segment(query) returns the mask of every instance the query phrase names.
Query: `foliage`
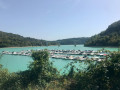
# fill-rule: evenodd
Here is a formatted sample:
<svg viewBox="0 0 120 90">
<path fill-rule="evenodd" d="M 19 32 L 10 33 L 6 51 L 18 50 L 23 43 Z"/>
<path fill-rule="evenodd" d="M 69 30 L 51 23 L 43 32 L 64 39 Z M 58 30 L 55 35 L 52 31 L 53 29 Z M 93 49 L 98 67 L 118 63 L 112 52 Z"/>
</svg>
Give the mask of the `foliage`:
<svg viewBox="0 0 120 90">
<path fill-rule="evenodd" d="M 68 45 L 72 44 L 72 45 L 76 43 L 77 44 L 84 44 L 87 39 L 88 41 L 88 38 L 83 38 L 85 37 L 81 38 L 76 38 L 66 39 L 54 41 L 48 41 L 36 39 L 28 37 L 24 37 L 16 34 L 8 33 L 0 31 L 0 48 L 5 47 L 16 47 L 31 46 L 42 46 L 57 45 L 59 44 L 64 45 Z"/>
<path fill-rule="evenodd" d="M 41 86 L 45 86 L 45 84 L 55 79 L 58 75 L 57 69 L 55 68 L 53 68 L 52 63 L 50 63 L 49 59 L 49 55 L 47 51 L 45 50 L 43 51 L 33 52 L 32 56 L 34 61 L 30 66 L 31 67 L 29 67 L 32 72 L 34 76 L 33 80 L 36 81 L 33 83 L 37 83 L 36 82 L 40 84 Z"/>
<path fill-rule="evenodd" d="M 67 39 L 57 40 L 56 42 L 60 43 L 62 45 L 70 45 L 79 44 L 83 44 L 90 38 L 86 37 L 83 37 L 79 38 L 71 38 Z"/>
<path fill-rule="evenodd" d="M 71 68 L 68 74 L 60 76 L 56 69 L 55 69 L 49 61 L 49 55 L 47 51 L 45 50 L 43 51 L 33 52 L 32 56 L 34 61 L 30 64 L 29 68 L 30 69 L 25 71 L 16 73 L 9 73 L 6 69 L 2 69 L 2 66 L 0 66 L 0 90 L 54 90 L 52 89 L 57 90 L 120 90 L 120 84 L 119 86 L 120 81 L 120 77 L 119 79 L 120 73 L 120 51 L 116 52 L 109 52 L 110 54 L 111 55 L 107 56 L 105 61 L 97 62 L 93 63 L 93 62 L 88 60 L 84 63 L 88 64 L 88 69 L 87 67 L 84 71 L 80 71 L 80 70 L 77 72 L 74 71 L 75 68 L 76 67 L 71 64 Z"/>
<path fill-rule="evenodd" d="M 49 62 L 49 55 L 47 51 L 45 49 L 44 51 L 40 51 L 34 52 L 32 53 L 32 57 L 34 61 L 29 65 L 29 70 L 28 70 L 18 73 L 20 76 L 19 81 L 20 79 L 21 85 L 21 87 L 24 88 L 41 88 L 45 89 L 45 88 L 48 84 L 49 83 L 52 81 L 57 80 L 55 79 L 59 77 L 59 73 L 58 73 L 57 69 L 52 67 L 52 63 Z"/>
<path fill-rule="evenodd" d="M 119 86 L 120 81 L 120 77 L 119 79 L 120 73 L 120 53 L 118 52 L 113 52 L 115 53 L 111 53 L 109 58 L 104 61 L 100 62 L 98 62 L 95 64 L 91 64 L 85 72 L 77 73 L 76 77 L 74 78 L 76 82 L 72 83 L 71 84 L 68 89 L 71 90 L 119 90 L 120 88 L 120 84 Z"/>
<path fill-rule="evenodd" d="M 29 88 L 36 89 L 34 88 L 41 89 L 39 88 L 43 89 L 41 88 L 45 89 L 47 85 L 51 82 L 58 79 L 56 78 L 59 78 L 59 74 L 57 70 L 57 69 L 52 67 L 52 63 L 49 62 L 49 55 L 47 51 L 45 50 L 43 51 L 33 52 L 32 57 L 34 61 L 30 64 L 29 69 L 29 70 L 24 71 L 16 73 L 10 73 L 6 70 L 2 69 L 0 69 L 0 88 L 6 90 L 8 89 L 9 90 L 27 89 Z"/>
<path fill-rule="evenodd" d="M 19 88 L 19 83 L 20 85 L 19 81 L 18 77 L 19 79 L 19 75 L 18 75 L 15 73 L 9 73 L 7 69 L 3 69 L 1 65 L 0 67 L 0 90 L 9 90 L 7 89 L 12 90 L 16 90 L 14 89 Z"/>
<path fill-rule="evenodd" d="M 73 78 L 75 73 L 74 68 L 74 66 L 71 66 L 71 68 L 68 74 L 68 76 L 69 78 Z"/>
<path fill-rule="evenodd" d="M 120 46 L 120 21 L 116 21 L 118 22 L 115 22 L 109 26 L 106 30 L 97 35 L 92 36 L 85 44 L 85 46 Z"/>
<path fill-rule="evenodd" d="M 44 40 L 40 40 L 28 37 L 24 37 L 16 34 L 8 33 L 0 31 L 0 48 L 3 47 L 16 47 L 29 46 L 43 46 L 44 44 L 44 47 L 47 43 L 48 42 Z M 55 45 L 57 44 L 53 42 L 49 42 L 49 45 Z"/>
</svg>

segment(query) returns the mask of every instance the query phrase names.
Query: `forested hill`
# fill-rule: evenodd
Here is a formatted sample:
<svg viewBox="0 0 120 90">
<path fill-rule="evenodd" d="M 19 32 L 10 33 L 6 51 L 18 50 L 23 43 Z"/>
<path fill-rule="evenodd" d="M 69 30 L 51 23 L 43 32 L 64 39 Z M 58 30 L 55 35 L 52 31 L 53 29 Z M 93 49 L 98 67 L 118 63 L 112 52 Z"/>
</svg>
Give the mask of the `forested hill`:
<svg viewBox="0 0 120 90">
<path fill-rule="evenodd" d="M 0 31 L 0 48 L 5 47 L 16 47 L 29 46 L 39 46 L 46 45 L 47 42 L 44 40 L 40 40 L 28 37 L 24 37 L 16 34 L 8 33 Z M 57 44 L 52 42 L 48 44 L 53 44 L 51 45 Z"/>
<path fill-rule="evenodd" d="M 31 46 L 40 46 L 55 45 L 60 45 L 58 44 L 65 45 L 69 45 L 80 44 L 84 44 L 89 38 L 88 37 L 84 38 L 86 37 L 79 38 L 75 38 L 65 39 L 61 40 L 53 41 L 40 40 L 28 37 L 24 37 L 16 34 L 8 33 L 0 31 L 0 48 L 5 47 L 16 47 Z"/>
<path fill-rule="evenodd" d="M 85 46 L 120 46 L 120 20 L 116 22 L 115 22 L 112 24 L 108 26 L 108 28 L 104 31 L 97 35 L 92 36 L 85 44 Z"/>
<path fill-rule="evenodd" d="M 59 40 L 55 41 L 62 45 L 70 45 L 79 44 L 83 44 L 90 38 L 86 37 L 83 37 L 79 38 L 72 38 Z"/>
</svg>

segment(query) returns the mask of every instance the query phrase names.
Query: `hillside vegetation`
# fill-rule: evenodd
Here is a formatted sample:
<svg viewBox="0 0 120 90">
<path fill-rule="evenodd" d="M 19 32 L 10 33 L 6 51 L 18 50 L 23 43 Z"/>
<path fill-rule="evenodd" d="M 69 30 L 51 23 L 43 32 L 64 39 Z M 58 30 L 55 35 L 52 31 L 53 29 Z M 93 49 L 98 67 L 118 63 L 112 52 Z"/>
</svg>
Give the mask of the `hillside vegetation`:
<svg viewBox="0 0 120 90">
<path fill-rule="evenodd" d="M 79 44 L 83 44 L 90 38 L 86 37 L 83 37 L 79 38 L 71 38 L 67 39 L 57 40 L 56 42 L 60 43 L 62 45 L 70 45 Z"/>
<path fill-rule="evenodd" d="M 16 34 L 8 33 L 0 31 L 0 48 L 5 47 L 16 47 L 31 46 L 41 46 L 56 45 L 60 45 L 58 44 L 63 45 L 70 45 L 79 44 L 83 44 L 89 39 L 84 37 L 80 38 L 73 38 L 60 40 L 54 41 L 49 41 L 36 39 L 28 37 L 24 37 Z"/>
<path fill-rule="evenodd" d="M 97 35 L 92 36 L 85 44 L 85 46 L 120 46 L 120 20 L 116 22 L 115 22 L 112 24 L 108 26 L 108 28 L 104 31 Z"/>
<path fill-rule="evenodd" d="M 28 37 L 24 37 L 16 34 L 8 33 L 0 31 L 0 48 L 3 47 L 16 47 L 29 46 L 40 46 L 44 45 L 45 46 L 47 42 L 48 41 L 42 40 L 40 40 Z M 49 42 L 49 45 L 53 44 L 52 45 L 56 44 L 57 43 Z"/>
</svg>

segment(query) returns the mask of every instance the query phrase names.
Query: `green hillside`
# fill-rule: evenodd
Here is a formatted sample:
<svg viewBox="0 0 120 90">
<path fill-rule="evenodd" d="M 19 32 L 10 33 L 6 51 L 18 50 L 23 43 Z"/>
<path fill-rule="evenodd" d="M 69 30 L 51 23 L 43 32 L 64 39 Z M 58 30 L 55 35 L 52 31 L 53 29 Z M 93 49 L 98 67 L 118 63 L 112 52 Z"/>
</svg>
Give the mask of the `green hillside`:
<svg viewBox="0 0 120 90">
<path fill-rule="evenodd" d="M 0 31 L 0 48 L 5 47 L 16 47 L 29 46 L 39 46 L 46 45 L 46 41 L 44 40 L 40 40 L 28 37 L 24 37 L 16 34 L 8 33 Z M 50 42 L 52 43 L 48 43 L 51 44 L 56 44 L 54 43 Z"/>
<path fill-rule="evenodd" d="M 83 38 L 85 37 L 79 38 L 75 38 L 65 39 L 61 40 L 53 41 L 40 40 L 28 37 L 24 37 L 16 34 L 8 33 L 0 31 L 0 48 L 5 47 L 16 47 L 31 46 L 40 46 L 55 45 L 59 45 L 57 44 L 65 45 L 69 45 L 80 44 L 84 44 L 86 40 L 87 42 L 88 38 Z"/>
<path fill-rule="evenodd" d="M 62 45 L 70 45 L 79 44 L 83 44 L 90 38 L 86 37 L 83 37 L 79 38 L 71 38 L 67 39 L 57 40 L 56 42 L 60 43 Z"/>
<path fill-rule="evenodd" d="M 97 35 L 92 36 L 85 44 L 85 46 L 120 46 L 120 20 L 116 22 L 115 22 L 112 24 L 108 26 L 108 28 L 104 31 Z"/>
</svg>

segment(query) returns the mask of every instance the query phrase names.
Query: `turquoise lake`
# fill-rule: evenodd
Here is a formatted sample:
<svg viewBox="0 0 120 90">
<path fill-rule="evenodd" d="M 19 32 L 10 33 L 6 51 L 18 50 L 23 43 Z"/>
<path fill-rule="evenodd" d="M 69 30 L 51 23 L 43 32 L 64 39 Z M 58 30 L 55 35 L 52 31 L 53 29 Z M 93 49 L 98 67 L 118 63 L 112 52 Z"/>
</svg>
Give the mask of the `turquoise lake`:
<svg viewBox="0 0 120 90">
<path fill-rule="evenodd" d="M 33 60 L 32 58 L 28 56 L 10 55 L 2 55 L 2 57 L 0 59 L 0 64 L 4 65 L 3 66 L 3 68 L 7 68 L 9 71 L 10 72 L 17 72 L 27 70 L 29 65 Z M 103 48 L 107 50 L 113 51 L 117 51 L 118 49 L 119 48 L 104 47 L 84 47 L 84 45 L 77 45 L 76 47 L 73 45 L 61 45 L 60 47 L 56 46 L 52 46 L 44 47 L 46 46 L 36 47 L 28 47 L 12 48 L 1 48 L 0 50 L 0 54 L 3 51 L 11 51 L 9 52 L 15 51 L 20 52 L 18 51 L 27 50 L 33 50 L 44 49 L 53 50 L 51 49 L 58 50 L 82 50 L 80 51 L 88 50 L 92 50 L 96 51 L 101 49 Z M 52 58 L 48 59 L 52 62 L 53 62 L 53 66 L 57 68 L 59 70 L 57 71 L 64 72 L 64 70 L 66 70 L 66 72 L 69 68 L 68 69 L 64 69 L 65 66 L 74 61 L 70 60 L 66 60 L 58 59 L 53 59 Z M 80 69 L 82 69 L 87 66 L 83 63 L 85 62 L 83 62 L 74 64 L 76 67 L 80 67 Z"/>
</svg>

